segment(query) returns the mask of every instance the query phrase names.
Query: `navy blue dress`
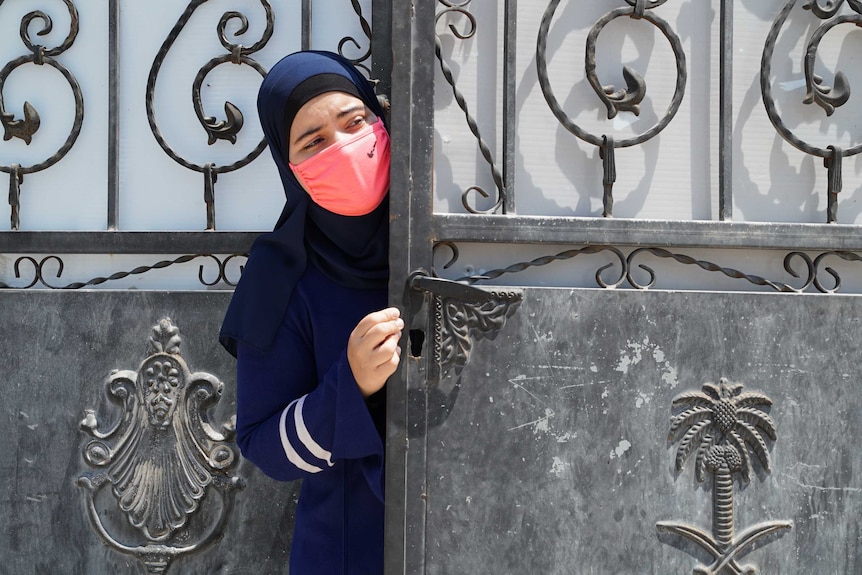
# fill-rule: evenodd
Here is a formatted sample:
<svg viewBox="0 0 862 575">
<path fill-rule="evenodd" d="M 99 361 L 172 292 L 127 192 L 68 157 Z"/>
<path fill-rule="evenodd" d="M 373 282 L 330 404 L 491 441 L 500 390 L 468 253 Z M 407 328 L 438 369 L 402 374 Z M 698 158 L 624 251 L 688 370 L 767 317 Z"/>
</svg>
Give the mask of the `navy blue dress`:
<svg viewBox="0 0 862 575">
<path fill-rule="evenodd" d="M 386 388 L 367 401 L 362 396 L 348 364 L 346 346 L 351 331 L 366 314 L 387 307 L 387 290 L 375 289 L 364 290 L 339 286 L 310 264 L 292 292 L 288 308 L 270 350 L 265 353 L 239 341 L 237 362 L 237 442 L 243 455 L 273 479 L 284 481 L 303 479 L 298 506 L 289 568 L 292 575 L 381 575 L 383 571 L 383 467 L 384 445 L 381 435 L 385 418 L 385 406 L 381 400 Z"/>
</svg>

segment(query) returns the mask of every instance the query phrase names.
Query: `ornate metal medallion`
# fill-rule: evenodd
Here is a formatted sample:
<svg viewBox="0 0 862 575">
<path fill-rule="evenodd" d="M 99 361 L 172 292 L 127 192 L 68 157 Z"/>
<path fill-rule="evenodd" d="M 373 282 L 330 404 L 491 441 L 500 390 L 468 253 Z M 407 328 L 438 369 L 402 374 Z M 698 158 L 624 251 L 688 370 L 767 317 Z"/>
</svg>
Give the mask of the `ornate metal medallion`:
<svg viewBox="0 0 862 575">
<path fill-rule="evenodd" d="M 129 370 L 115 371 L 107 379 L 106 386 L 110 399 L 122 408 L 113 428 L 102 431 L 94 409 L 87 409 L 80 427 L 95 438 L 86 444 L 83 453 L 87 465 L 102 471 L 82 474 L 76 483 L 86 491 L 87 508 L 93 527 L 108 545 L 120 552 L 136 556 L 146 564 L 149 573 L 164 573 L 171 560 L 180 555 L 198 552 L 219 538 L 231 513 L 235 491 L 244 486 L 242 480 L 229 474 L 239 458 L 230 444 L 234 433 L 233 417 L 218 431 L 208 422 L 207 411 L 219 401 L 224 384 L 208 373 L 191 373 L 180 353 L 179 329 L 166 317 L 154 326 L 147 355 L 137 372 Z M 106 522 L 102 518 L 117 513 L 103 489 L 109 487 L 121 514 L 136 531 L 138 542 L 121 542 L 120 538 L 129 538 L 128 528 L 120 522 Z M 221 504 L 208 505 L 213 488 L 221 493 Z M 208 511 L 192 526 L 189 521 L 205 507 Z M 122 537 L 110 531 L 123 531 Z"/>
</svg>

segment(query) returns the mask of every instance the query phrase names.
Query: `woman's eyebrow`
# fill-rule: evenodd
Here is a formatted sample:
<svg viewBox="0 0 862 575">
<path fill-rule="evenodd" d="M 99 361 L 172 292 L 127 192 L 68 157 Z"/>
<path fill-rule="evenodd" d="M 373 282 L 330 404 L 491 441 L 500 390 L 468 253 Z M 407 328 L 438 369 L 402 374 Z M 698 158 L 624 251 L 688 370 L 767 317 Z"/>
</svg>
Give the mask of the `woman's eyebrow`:
<svg viewBox="0 0 862 575">
<path fill-rule="evenodd" d="M 314 126 L 308 129 L 304 132 L 295 138 L 294 145 L 298 145 L 303 139 L 313 134 L 318 131 L 322 130 L 324 126 L 319 124 L 318 126 Z"/>
<path fill-rule="evenodd" d="M 347 108 L 343 110 L 337 114 L 337 119 L 341 119 L 346 116 L 359 112 L 365 111 L 366 107 L 364 104 L 357 104 Z"/>
</svg>

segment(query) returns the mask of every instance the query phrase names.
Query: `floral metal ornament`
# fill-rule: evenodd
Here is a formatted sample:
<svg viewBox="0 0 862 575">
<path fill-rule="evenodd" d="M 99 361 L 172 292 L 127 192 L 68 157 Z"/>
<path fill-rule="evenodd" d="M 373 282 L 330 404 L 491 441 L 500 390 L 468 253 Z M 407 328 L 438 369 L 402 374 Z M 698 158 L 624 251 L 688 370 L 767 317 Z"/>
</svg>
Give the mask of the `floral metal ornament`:
<svg viewBox="0 0 862 575">
<path fill-rule="evenodd" d="M 774 521 L 761 523 L 745 530 L 737 537 L 734 532 L 734 508 L 733 475 L 738 472 L 746 484 L 750 482 L 753 453 L 767 474 L 771 471 L 770 456 L 764 435 L 773 441 L 777 440 L 775 424 L 764 409 L 772 405 L 771 399 L 758 392 L 742 392 L 743 385 L 722 378 L 718 385 L 711 383 L 704 384 L 701 392 L 686 392 L 673 399 L 673 406 L 683 410 L 672 418 L 669 439 L 673 442 L 680 440 L 676 453 L 675 468 L 679 474 L 690 455 L 695 452 L 695 472 L 698 482 L 703 482 L 707 472 L 713 475 L 713 535 L 698 528 L 677 522 L 659 522 L 656 527 L 660 533 L 672 533 L 694 543 L 714 559 L 709 566 L 699 565 L 694 570 L 695 575 L 753 575 L 758 572 L 755 566 L 738 564 L 737 559 L 750 550 L 753 544 L 767 535 L 783 532 L 792 528 L 791 521 Z"/>
<path fill-rule="evenodd" d="M 76 483 L 85 490 L 89 516 L 95 530 L 111 548 L 137 557 L 145 563 L 148 573 L 164 573 L 172 559 L 184 554 L 197 552 L 219 539 L 232 510 L 235 491 L 244 486 L 243 481 L 229 473 L 239 459 L 231 443 L 234 433 L 233 417 L 218 432 L 209 422 L 207 413 L 219 400 L 224 384 L 208 373 L 191 373 L 180 353 L 181 340 L 178 328 L 166 317 L 153 327 L 147 356 L 137 372 L 129 370 L 114 371 L 105 382 L 109 398 L 123 408 L 113 428 L 102 431 L 94 409 L 87 409 L 80 428 L 95 438 L 86 444 L 82 454 L 88 465 L 102 471 L 82 474 Z M 200 523 L 190 526 L 190 519 L 207 504 L 213 490 L 221 492 L 221 504 L 200 516 L 213 525 Z M 131 534 L 127 526 L 108 524 L 102 519 L 116 513 L 103 491 L 109 489 L 121 514 L 134 529 Z M 137 540 L 133 542 L 121 542 L 120 538 Z"/>
<path fill-rule="evenodd" d="M 436 385 L 452 371 L 458 376 L 469 361 L 475 338 L 482 337 L 493 339 L 505 325 L 507 318 L 513 315 L 523 299 L 523 291 L 515 289 L 484 289 L 471 285 L 466 281 L 455 281 L 430 275 L 424 269 L 413 271 L 407 282 L 407 299 L 410 309 L 417 310 L 421 307 L 425 294 L 430 295 L 431 327 L 433 334 L 433 351 L 428 357 L 427 370 L 427 385 Z"/>
<path fill-rule="evenodd" d="M 429 376 L 429 382 L 435 382 L 443 378 L 452 370 L 458 375 L 470 359 L 474 339 L 480 337 L 494 338 L 497 332 L 505 326 L 506 321 L 515 311 L 523 298 L 523 293 L 519 290 L 510 289 L 504 290 L 487 291 L 487 300 L 470 302 L 435 295 L 433 299 L 434 328 L 433 361 Z"/>
</svg>

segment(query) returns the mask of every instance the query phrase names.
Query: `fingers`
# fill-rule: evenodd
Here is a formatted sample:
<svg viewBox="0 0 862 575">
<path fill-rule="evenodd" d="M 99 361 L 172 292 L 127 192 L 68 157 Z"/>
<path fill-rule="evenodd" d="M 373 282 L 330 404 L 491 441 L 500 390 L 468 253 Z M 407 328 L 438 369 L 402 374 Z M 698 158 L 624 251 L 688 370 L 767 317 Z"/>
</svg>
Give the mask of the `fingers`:
<svg viewBox="0 0 862 575">
<path fill-rule="evenodd" d="M 353 332 L 360 337 L 366 337 L 367 333 L 376 328 L 385 330 L 388 328 L 390 333 L 399 330 L 403 327 L 403 320 L 400 319 L 400 311 L 395 306 L 368 314 L 359 322 Z"/>
<path fill-rule="evenodd" d="M 356 349 L 357 353 L 364 356 L 364 361 L 370 366 L 374 368 L 378 368 L 386 364 L 392 359 L 395 354 L 400 353 L 400 348 L 399 344 L 401 337 L 401 330 L 388 325 L 380 325 L 368 331 L 365 337 L 358 339 Z M 402 322 L 399 318 L 398 322 Z"/>
<path fill-rule="evenodd" d="M 350 337 L 364 352 L 370 352 L 381 346 L 390 338 L 395 336 L 396 342 L 400 337 L 404 323 L 396 307 L 370 314 L 363 318 L 354 330 Z"/>
<path fill-rule="evenodd" d="M 383 387 L 387 378 L 396 370 L 399 363 L 401 350 L 399 344 L 404 323 L 397 308 L 389 308 L 370 313 L 361 320 L 351 334 L 348 343 L 347 353 L 350 366 L 361 392 L 367 397 Z"/>
</svg>

